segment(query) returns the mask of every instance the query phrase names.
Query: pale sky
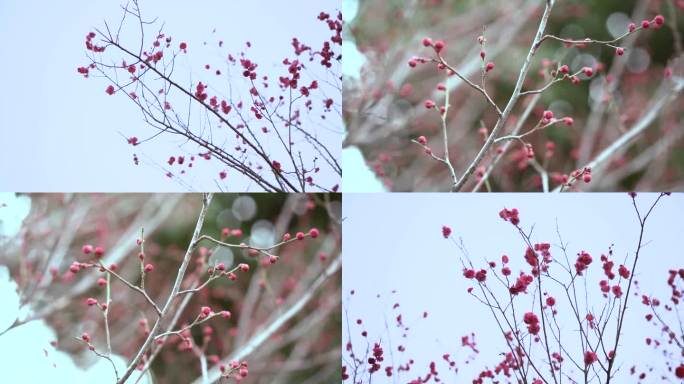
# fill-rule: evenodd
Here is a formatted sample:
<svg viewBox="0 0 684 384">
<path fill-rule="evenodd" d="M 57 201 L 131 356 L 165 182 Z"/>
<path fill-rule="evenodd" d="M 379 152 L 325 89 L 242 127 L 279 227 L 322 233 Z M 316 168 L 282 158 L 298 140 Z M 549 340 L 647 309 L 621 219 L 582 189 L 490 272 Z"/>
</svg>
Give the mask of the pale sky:
<svg viewBox="0 0 684 384">
<path fill-rule="evenodd" d="M 0 61 L 0 71 L 5 74 L 3 86 L 7 89 L 0 97 L 0 191 L 154 191 L 217 190 L 218 172 L 224 168 L 214 162 L 198 161 L 193 174 L 186 177 L 183 184 L 168 178 L 161 168 L 171 153 L 196 150 L 191 147 L 180 148 L 179 140 L 162 136 L 148 145 L 132 148 L 123 137 L 136 136 L 142 139 L 156 133 L 142 119 L 134 104 L 120 95 L 109 96 L 104 91 L 108 83 L 100 78 L 83 79 L 75 69 L 88 63 L 85 55 L 84 36 L 107 20 L 111 25 L 117 23 L 121 16 L 120 1 L 97 2 L 80 0 L 64 2 L 29 0 L 0 2 L 0 40 L 7 59 Z M 341 8 L 336 0 L 301 0 L 286 2 L 262 0 L 237 2 L 225 1 L 184 2 L 153 0 L 140 0 L 143 15 L 165 22 L 165 32 L 188 43 L 189 51 L 179 62 L 175 72 L 180 82 L 210 78 L 202 66 L 206 63 L 220 63 L 229 51 L 235 53 L 242 50 L 247 39 L 254 44 L 249 54 L 274 77 L 282 72 L 282 58 L 292 56 L 291 38 L 295 36 L 308 45 L 318 47 L 330 34 L 326 25 L 315 18 L 321 10 L 334 14 Z M 317 131 L 339 160 L 342 129 L 338 113 L 331 113 L 325 124 L 313 120 Z M 241 176 L 229 170 L 228 182 L 221 184 L 222 190 L 241 191 L 251 188 Z M 329 188 L 340 179 L 332 174 L 328 177 L 318 176 L 318 181 Z M 341 94 L 329 94 L 339 111 Z M 142 165 L 133 165 L 133 152 L 138 154 Z M 220 52 L 214 43 L 220 39 L 224 41 L 224 49 Z"/>
<path fill-rule="evenodd" d="M 575 254 L 585 249 L 595 258 L 589 274 L 590 300 L 597 309 L 604 299 L 598 295 L 598 281 L 603 275 L 598 257 L 614 242 L 616 268 L 628 252 L 632 256 L 638 237 L 638 224 L 628 194 L 572 194 L 552 195 L 530 194 L 347 194 L 343 200 L 344 226 L 344 247 L 343 302 L 349 312 L 352 340 L 358 348 L 366 348 L 355 319 L 361 318 L 368 333 L 385 338 L 384 315 L 392 328 L 395 316 L 390 306 L 399 301 L 405 320 L 414 326 L 405 344 L 421 373 L 425 373 L 430 360 L 441 361 L 442 353 L 452 353 L 461 369 L 457 382 L 470 382 L 475 376 L 474 370 L 496 365 L 503 347 L 502 339 L 488 309 L 466 293 L 466 289 L 474 284 L 463 277 L 459 250 L 452 242 L 441 237 L 441 225 L 450 225 L 456 238 L 461 237 L 474 262 L 483 266 L 483 256 L 500 264 L 501 254 L 509 255 L 514 276 L 525 261 L 522 257 L 525 247 L 512 225 L 500 219 L 497 213 L 504 207 L 520 209 L 521 225 L 528 230 L 534 224 L 533 241 L 558 244 L 555 225 L 557 219 L 564 242 L 569 243 L 569 256 L 574 263 Z M 667 269 L 681 267 L 681 226 L 677 225 L 684 210 L 684 194 L 674 194 L 661 202 L 649 219 L 645 235 L 646 244 L 639 262 L 637 275 L 645 292 L 668 298 Z M 621 379 L 634 362 L 652 364 L 659 368 L 665 367 L 658 356 L 643 344 L 645 337 L 659 335 L 655 328 L 646 327 L 643 318 L 646 308 L 632 296 L 618 355 Z M 474 362 L 464 365 L 469 353 L 460 346 L 461 336 L 475 331 L 481 353 Z M 566 311 L 559 316 L 566 336 L 573 326 Z M 650 204 L 655 195 L 639 194 L 636 200 L 642 209 Z M 579 348 L 578 343 L 568 336 L 564 343 L 567 348 Z M 438 361 L 441 379 L 452 377 Z M 374 376 L 373 383 L 390 382 L 381 374 Z M 563 260 L 561 251 L 554 247 L 550 252 Z M 427 320 L 415 321 L 424 311 L 429 313 Z M 401 338 L 395 334 L 391 337 L 395 347 Z M 343 342 L 348 341 L 346 327 L 343 326 Z M 563 304 L 561 293 L 556 291 L 558 303 Z M 353 288 L 357 291 L 350 301 L 348 294 Z"/>
</svg>

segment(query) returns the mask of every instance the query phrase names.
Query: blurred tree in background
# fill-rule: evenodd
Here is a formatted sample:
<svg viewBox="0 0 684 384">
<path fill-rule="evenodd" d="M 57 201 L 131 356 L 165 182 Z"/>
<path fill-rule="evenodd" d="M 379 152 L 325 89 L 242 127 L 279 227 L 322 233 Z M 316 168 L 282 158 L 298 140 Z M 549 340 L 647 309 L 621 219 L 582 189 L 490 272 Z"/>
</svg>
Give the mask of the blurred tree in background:
<svg viewBox="0 0 684 384">
<path fill-rule="evenodd" d="M 574 85 L 569 80 L 558 83 L 537 97 L 530 95 L 521 97 L 506 124 L 503 134 L 510 132 L 527 106 L 534 104 L 529 121 L 523 125 L 523 131 L 531 129 L 544 110 L 551 110 L 557 115 L 574 118 L 574 126 L 555 125 L 526 137 L 552 180 L 586 165 L 633 127 L 643 122 L 647 127 L 593 168 L 594 180 L 576 187 L 585 190 L 681 190 L 684 186 L 684 135 L 681 91 L 684 73 L 681 57 L 684 25 L 684 2 L 677 0 L 604 0 L 582 1 L 556 0 L 545 32 L 562 38 L 612 40 L 625 33 L 630 22 L 638 24 L 659 14 L 666 18 L 663 27 L 640 30 L 615 44 L 625 48 L 624 55 L 618 56 L 614 47 L 591 43 L 583 47 L 571 46 L 549 39 L 542 43 L 533 58 L 522 90 L 539 89 L 548 82 L 548 74 L 560 64 L 568 64 L 572 74 L 585 66 L 593 68 L 596 74 Z M 445 0 L 358 1 L 358 12 L 345 26 L 345 66 L 359 73 L 344 72 L 344 116 L 348 133 L 344 147 L 359 147 L 369 165 L 389 189 L 397 191 L 449 191 L 449 174 L 445 165 L 432 159 L 410 140 L 424 135 L 438 156 L 443 156 L 440 114 L 425 109 L 423 102 L 429 98 L 443 106 L 444 93 L 436 90 L 438 83 L 444 83 L 445 77 L 430 62 L 411 69 L 407 63 L 413 57 L 434 57 L 434 52 L 420 43 L 425 36 L 446 42 L 444 59 L 478 85 L 484 61 L 492 61 L 496 66 L 487 76 L 487 90 L 496 104 L 503 108 L 510 97 L 522 64 L 529 50 L 545 5 L 544 0 L 478 1 Z M 450 103 L 448 122 L 450 158 L 459 176 L 470 164 L 497 120 L 497 114 L 478 93 L 453 76 L 448 84 Z M 541 191 L 540 173 L 527 162 L 522 144 L 513 143 L 485 184 L 477 189 Z M 486 37 L 486 60 L 480 59 L 479 35 Z M 476 184 L 474 177 L 463 190 L 472 190 Z M 492 157 L 486 157 L 480 166 L 487 167 Z M 553 148 L 546 160 L 547 145 Z"/>
<path fill-rule="evenodd" d="M 249 374 L 244 383 L 324 382 L 340 376 L 340 276 L 339 269 L 317 290 L 312 290 L 312 283 L 339 257 L 341 237 L 337 222 L 341 211 L 341 195 L 269 194 L 216 194 L 209 207 L 201 234 L 236 244 L 245 243 L 255 247 L 267 247 L 280 242 L 284 234 L 318 228 L 320 236 L 286 244 L 272 250 L 280 258 L 273 264 L 266 258 L 249 256 L 247 250 L 219 246 L 204 241 L 193 255 L 182 287 L 186 290 L 192 281 L 207 280 L 207 269 L 222 261 L 228 270 L 243 262 L 251 266 L 248 273 L 237 273 L 237 279 L 219 278 L 194 295 L 180 315 L 177 328 L 194 320 L 203 305 L 216 310 L 229 309 L 233 316 L 228 320 L 218 317 L 191 329 L 192 344 L 202 349 L 210 368 L 243 347 L 309 291 L 314 294 L 304 307 L 281 325 L 244 359 L 249 362 Z M 88 260 L 81 247 L 86 244 L 104 247 L 103 264 L 117 263 L 117 272 L 135 284 L 140 280 L 139 248 L 136 241 L 145 228 L 145 263 L 152 263 L 155 269 L 145 276 L 145 289 L 157 304 L 165 301 L 192 236 L 202 204 L 201 194 L 176 195 L 108 194 L 44 195 L 32 194 L 30 211 L 17 235 L 3 239 L 0 261 L 6 265 L 17 285 L 23 309 L 13 328 L 34 320 L 43 320 L 55 330 L 54 348 L 72 354 L 79 365 L 87 367 L 99 359 L 76 339 L 84 332 L 89 333 L 98 349 L 103 348 L 104 330 L 102 312 L 85 304 L 87 296 L 103 299 L 103 287 L 96 281 L 104 274 L 89 270 L 71 273 L 69 264 Z M 154 311 L 141 295 L 113 279 L 109 325 L 113 352 L 129 361 L 145 339 L 145 328 L 149 329 L 156 319 Z M 150 370 L 156 383 L 191 382 L 200 377 L 200 360 L 192 350 L 184 349 L 180 338 L 169 336 Z"/>
</svg>

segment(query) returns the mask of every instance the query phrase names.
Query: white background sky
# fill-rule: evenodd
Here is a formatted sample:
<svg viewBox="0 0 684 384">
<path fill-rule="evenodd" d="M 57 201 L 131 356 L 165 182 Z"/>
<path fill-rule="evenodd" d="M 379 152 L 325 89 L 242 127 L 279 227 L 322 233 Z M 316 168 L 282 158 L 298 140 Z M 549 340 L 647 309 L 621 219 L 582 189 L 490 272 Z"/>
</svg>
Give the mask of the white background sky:
<svg viewBox="0 0 684 384">
<path fill-rule="evenodd" d="M 569 255 L 573 261 L 576 253 L 584 249 L 595 257 L 590 276 L 596 280 L 603 276 L 599 258 L 612 242 L 617 260 L 634 251 L 639 227 L 627 194 L 574 194 L 552 195 L 530 194 L 347 194 L 343 200 L 344 224 L 344 247 L 343 301 L 348 308 L 354 343 L 365 347 L 354 321 L 361 316 L 370 335 L 381 335 L 384 329 L 383 316 L 387 315 L 392 327 L 394 316 L 390 306 L 398 301 L 409 324 L 424 311 L 430 312 L 427 320 L 415 322 L 406 345 L 422 374 L 431 360 L 441 361 L 442 354 L 447 352 L 457 356 L 461 371 L 458 382 L 470 382 L 474 377 L 474 369 L 497 364 L 503 344 L 489 310 L 467 294 L 466 289 L 473 285 L 463 277 L 459 250 L 452 242 L 441 237 L 441 225 L 452 226 L 455 236 L 462 238 L 474 261 L 478 263 L 486 257 L 499 263 L 502 254 L 510 255 L 513 266 L 521 264 L 525 247 L 512 225 L 500 219 L 497 213 L 504 207 L 518 207 L 523 228 L 535 225 L 533 241 L 558 244 L 554 226 L 557 218 L 564 241 L 569 244 Z M 680 214 L 684 211 L 684 194 L 674 194 L 661 202 L 648 221 L 645 239 L 650 242 L 643 250 L 636 275 L 642 282 L 644 292 L 655 292 L 667 298 L 667 269 L 682 267 Z M 644 337 L 658 335 L 654 328 L 644 326 L 645 307 L 635 300 L 628 312 L 619 357 L 623 374 L 636 362 L 664 367 L 658 356 L 644 345 Z M 468 354 L 460 346 L 460 337 L 474 330 L 482 354 L 467 368 L 463 364 Z M 653 194 L 639 194 L 637 201 L 642 209 L 654 199 Z M 349 302 L 347 295 L 352 288 L 358 291 Z M 372 382 L 385 382 L 384 375 L 377 375 Z M 596 295 L 589 300 L 601 304 L 603 299 Z M 552 248 L 552 255 L 562 258 L 560 250 Z M 597 280 L 590 287 L 598 293 Z M 343 341 L 347 341 L 347 333 L 343 326 Z M 652 374 L 647 382 L 658 381 Z M 390 292 L 396 289 L 398 293 L 391 297 Z M 511 267 L 516 276 L 519 269 Z M 384 295 L 379 301 L 375 294 Z M 568 347 L 575 345 L 568 340 Z"/>
<path fill-rule="evenodd" d="M 120 95 L 108 96 L 104 91 L 107 85 L 104 79 L 85 79 L 76 73 L 76 68 L 86 64 L 84 37 L 93 27 L 102 27 L 104 19 L 115 25 L 121 16 L 120 1 L 0 1 L 0 39 L 4 53 L 0 65 L 5 91 L 0 97 L 0 191 L 185 191 L 186 187 L 165 177 L 159 168 L 178 145 L 177 141 L 161 137 L 154 144 L 134 148 L 145 165 L 133 166 L 134 149 L 119 135 L 145 137 L 155 132 L 142 121 L 140 113 L 130 101 Z M 229 51 L 234 53 L 243 49 L 246 39 L 255 44 L 249 54 L 264 68 L 282 68 L 281 60 L 292 53 L 291 39 L 296 36 L 309 46 L 318 47 L 330 34 L 326 25 L 315 18 L 323 9 L 332 14 L 341 7 L 337 0 L 270 1 L 266 0 L 182 2 L 178 1 L 140 0 L 143 15 L 166 22 L 165 31 L 189 44 L 189 52 L 180 63 L 190 79 L 189 70 L 196 80 L 206 62 L 217 62 Z M 217 189 L 214 180 L 222 168 L 197 161 L 196 174 L 186 180 L 197 190 Z M 224 51 L 200 47 L 204 41 L 210 43 L 219 39 L 224 41 Z M 247 187 L 243 185 L 225 185 L 224 189 L 243 191 Z M 333 185 L 320 180 L 325 187 Z M 339 103 L 339 96 L 331 95 Z M 216 37 L 211 33 L 216 28 Z"/>
</svg>

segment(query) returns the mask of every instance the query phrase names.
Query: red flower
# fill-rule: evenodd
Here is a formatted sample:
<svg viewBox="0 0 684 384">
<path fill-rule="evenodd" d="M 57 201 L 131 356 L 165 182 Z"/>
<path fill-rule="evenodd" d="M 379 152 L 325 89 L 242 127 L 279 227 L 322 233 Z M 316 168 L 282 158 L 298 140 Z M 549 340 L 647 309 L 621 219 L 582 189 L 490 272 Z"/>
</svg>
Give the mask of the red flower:
<svg viewBox="0 0 684 384">
<path fill-rule="evenodd" d="M 206 306 L 202 306 L 204 307 L 201 307 L 201 312 L 200 317 L 204 318 L 205 317 L 209 315 L 212 311 L 210 307 Z"/>
<path fill-rule="evenodd" d="M 523 319 L 524 323 L 528 325 L 528 331 L 532 334 L 536 335 L 538 334 L 540 330 L 538 317 L 532 312 L 527 312 L 526 314 L 525 312 Z"/>
<path fill-rule="evenodd" d="M 680 364 L 675 370 L 675 376 L 678 378 L 684 378 L 684 364 Z"/>
<path fill-rule="evenodd" d="M 617 296 L 617 298 L 621 297 L 622 293 L 621 287 L 618 285 L 616 285 L 612 287 L 612 291 L 616 298 Z"/>
<path fill-rule="evenodd" d="M 115 90 L 113 86 L 111 85 L 109 85 L 106 89 L 106 93 L 110 95 L 114 94 Z"/>
<path fill-rule="evenodd" d="M 443 226 L 442 227 L 442 235 L 443 235 L 445 239 L 449 237 L 452 232 L 451 228 L 445 225 Z"/>
<path fill-rule="evenodd" d="M 585 365 L 590 365 L 597 361 L 598 359 L 596 353 L 595 353 L 591 351 L 586 351 L 584 354 L 584 361 Z"/>
<path fill-rule="evenodd" d="M 618 271 L 621 277 L 625 279 L 628 279 L 630 275 L 630 271 L 623 265 L 620 265 Z"/>
<path fill-rule="evenodd" d="M 499 216 L 505 221 L 510 221 L 513 225 L 517 226 L 520 222 L 519 218 L 519 214 L 518 210 L 515 208 L 509 210 L 505 208 L 503 210 L 499 212 Z"/>
<path fill-rule="evenodd" d="M 577 260 L 575 264 L 576 271 L 578 275 L 582 275 L 582 271 L 584 271 L 592 261 L 592 259 L 591 255 L 584 251 L 582 251 L 578 256 Z"/>
</svg>

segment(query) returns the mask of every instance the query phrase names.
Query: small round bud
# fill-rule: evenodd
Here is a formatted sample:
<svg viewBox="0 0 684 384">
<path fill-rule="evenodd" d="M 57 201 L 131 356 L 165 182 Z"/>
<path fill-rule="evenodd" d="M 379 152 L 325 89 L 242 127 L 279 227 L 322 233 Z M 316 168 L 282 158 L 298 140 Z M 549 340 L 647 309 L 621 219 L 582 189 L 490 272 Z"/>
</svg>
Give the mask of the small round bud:
<svg viewBox="0 0 684 384">
<path fill-rule="evenodd" d="M 665 20 L 663 16 L 661 15 L 656 15 L 654 19 L 655 24 L 659 26 L 663 25 Z"/>
</svg>

